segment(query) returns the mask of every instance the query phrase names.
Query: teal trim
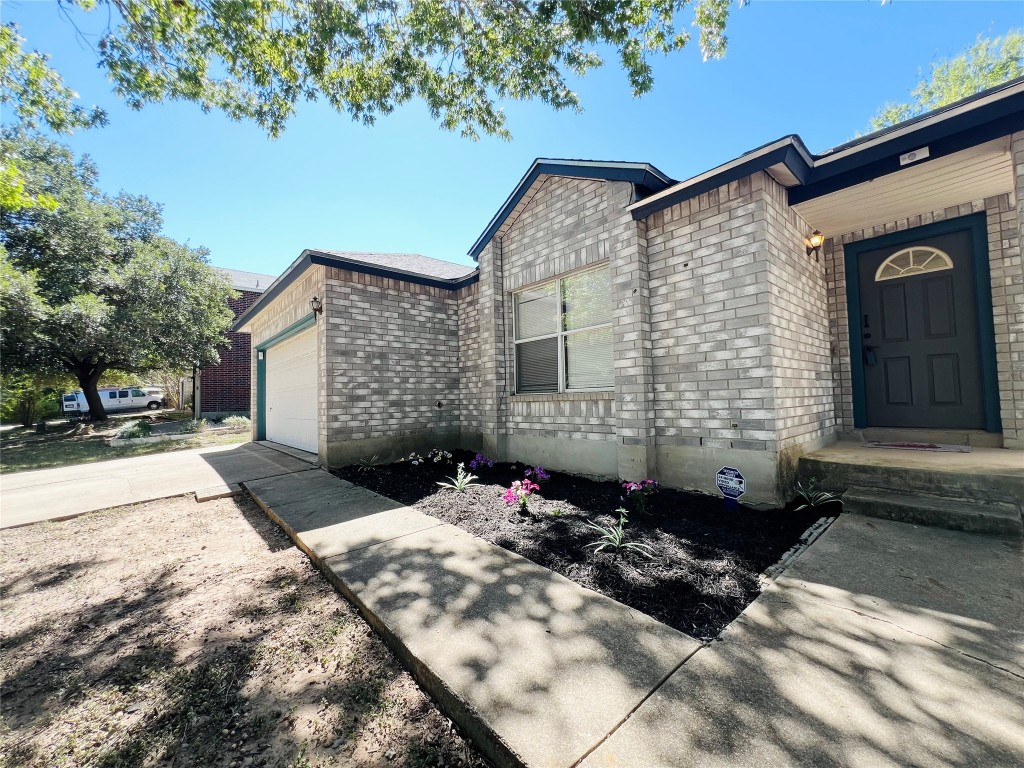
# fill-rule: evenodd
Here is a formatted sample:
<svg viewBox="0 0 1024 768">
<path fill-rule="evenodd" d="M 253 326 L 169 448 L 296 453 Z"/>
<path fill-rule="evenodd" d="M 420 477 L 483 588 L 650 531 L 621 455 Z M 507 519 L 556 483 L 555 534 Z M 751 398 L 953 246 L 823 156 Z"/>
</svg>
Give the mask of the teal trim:
<svg viewBox="0 0 1024 768">
<path fill-rule="evenodd" d="M 266 354 L 267 350 L 314 325 L 316 321 L 316 315 L 312 312 L 289 326 L 280 332 L 257 345 L 256 375 L 257 379 L 256 394 L 256 407 L 254 414 L 256 421 L 256 440 L 266 440 L 266 421 L 265 417 L 266 403 Z"/>
<path fill-rule="evenodd" d="M 860 325 L 861 305 L 858 257 L 864 252 L 899 245 L 928 237 L 966 230 L 971 232 L 974 266 L 980 354 L 986 432 L 1001 432 L 999 396 L 987 231 L 987 214 L 976 213 L 845 245 L 844 250 L 854 414 L 854 427 L 859 429 L 867 427 L 863 350 Z"/>
</svg>

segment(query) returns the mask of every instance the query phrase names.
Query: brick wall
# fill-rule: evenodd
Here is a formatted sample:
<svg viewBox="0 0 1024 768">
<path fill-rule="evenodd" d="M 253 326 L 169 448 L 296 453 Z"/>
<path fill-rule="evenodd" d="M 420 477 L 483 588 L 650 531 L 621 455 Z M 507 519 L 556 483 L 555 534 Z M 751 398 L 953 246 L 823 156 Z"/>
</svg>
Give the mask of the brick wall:
<svg viewBox="0 0 1024 768">
<path fill-rule="evenodd" d="M 849 432 L 854 429 L 848 317 L 844 249 L 845 244 L 983 211 L 987 216 L 988 242 L 1003 439 L 1005 447 L 1024 448 L 1024 272 L 1021 255 L 1021 219 L 1011 194 L 965 203 L 893 221 L 879 223 L 837 236 L 827 241 L 823 249 L 828 271 L 829 317 L 831 339 L 834 351 L 832 362 L 835 417 L 841 431 Z M 1024 134 L 1017 142 L 1020 166 L 1024 166 Z"/>
<path fill-rule="evenodd" d="M 229 412 L 249 413 L 251 398 L 251 351 L 249 334 L 230 332 L 228 336 L 228 346 L 219 350 L 220 363 L 201 368 L 200 385 L 200 407 L 204 413 Z M 229 305 L 236 318 L 253 304 L 261 294 L 257 292 L 239 291 L 237 297 L 229 300 Z"/>
<path fill-rule="evenodd" d="M 396 437 L 458 432 L 460 407 L 459 374 L 459 300 L 456 292 L 328 267 L 326 275 L 326 439 L 328 444 Z"/>
<path fill-rule="evenodd" d="M 650 267 L 651 320 L 653 343 L 655 434 L 659 445 L 775 451 L 778 447 L 772 368 L 772 302 L 770 290 L 769 253 L 766 246 L 767 210 L 764 192 L 765 176 L 758 174 L 655 213 L 648 220 L 647 250 Z"/>
<path fill-rule="evenodd" d="M 824 264 L 807 254 L 804 238 L 812 229 L 788 204 L 786 189 L 769 176 L 765 176 L 766 242 L 769 264 L 771 346 L 774 398 L 773 410 L 780 449 L 829 439 L 836 431 L 832 378 L 831 343 L 828 314 L 828 291 Z"/>
</svg>

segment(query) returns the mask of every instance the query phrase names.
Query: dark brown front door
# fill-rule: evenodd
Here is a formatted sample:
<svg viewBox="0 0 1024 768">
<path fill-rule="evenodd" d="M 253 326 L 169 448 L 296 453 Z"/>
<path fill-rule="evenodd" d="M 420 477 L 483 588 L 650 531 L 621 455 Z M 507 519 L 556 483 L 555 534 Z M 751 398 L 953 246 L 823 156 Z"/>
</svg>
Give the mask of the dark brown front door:
<svg viewBox="0 0 1024 768">
<path fill-rule="evenodd" d="M 985 424 L 974 270 L 971 234 L 965 231 L 924 238 L 920 242 L 861 253 L 859 267 L 867 425 L 873 427 L 983 429 Z"/>
</svg>

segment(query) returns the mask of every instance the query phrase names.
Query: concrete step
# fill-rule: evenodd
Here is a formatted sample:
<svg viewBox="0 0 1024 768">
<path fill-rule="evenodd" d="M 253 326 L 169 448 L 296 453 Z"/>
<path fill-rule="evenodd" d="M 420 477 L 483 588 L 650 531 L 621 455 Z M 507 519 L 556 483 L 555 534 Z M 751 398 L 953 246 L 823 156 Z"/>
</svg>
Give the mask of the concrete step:
<svg viewBox="0 0 1024 768">
<path fill-rule="evenodd" d="M 813 478 L 821 488 L 833 491 L 844 491 L 855 487 L 873 489 L 877 491 L 922 494 L 976 502 L 1019 504 L 1024 497 L 1024 452 L 992 449 L 976 451 L 970 454 L 938 453 L 861 448 L 854 453 L 846 446 L 822 450 L 800 458 L 797 475 L 805 482 Z"/>
<path fill-rule="evenodd" d="M 1003 444 L 1002 433 L 992 433 L 979 430 L 900 429 L 896 428 L 865 428 L 853 431 L 852 437 L 863 442 L 911 442 L 934 443 L 946 445 L 960 445 L 978 447 L 1001 448 Z"/>
<path fill-rule="evenodd" d="M 901 492 L 851 485 L 844 494 L 844 512 L 908 523 L 982 534 L 996 535 L 1018 540 L 1024 538 L 1024 527 L 1020 503 L 992 501 L 973 501 L 968 499 L 917 493 L 907 490 Z"/>
</svg>

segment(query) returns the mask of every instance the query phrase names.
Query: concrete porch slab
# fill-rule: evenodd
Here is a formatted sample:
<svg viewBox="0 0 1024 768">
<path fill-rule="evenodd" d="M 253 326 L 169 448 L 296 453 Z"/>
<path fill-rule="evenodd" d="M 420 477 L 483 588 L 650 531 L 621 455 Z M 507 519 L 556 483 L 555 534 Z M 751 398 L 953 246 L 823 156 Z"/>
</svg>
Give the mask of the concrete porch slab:
<svg viewBox="0 0 1024 768">
<path fill-rule="evenodd" d="M 700 646 L 700 642 L 512 553 L 414 510 L 350 485 L 320 470 L 245 484 L 250 493 L 357 606 L 431 694 L 496 765 L 573 766 L 611 732 Z"/>
<path fill-rule="evenodd" d="M 697 653 L 585 762 L 582 766 L 758 766 L 781 765 L 888 766 L 1019 765 L 1024 751 L 1024 689 L 1021 602 L 1024 557 L 1019 549 L 994 539 L 843 515 L 803 557 L 722 634 L 720 641 Z"/>
</svg>

